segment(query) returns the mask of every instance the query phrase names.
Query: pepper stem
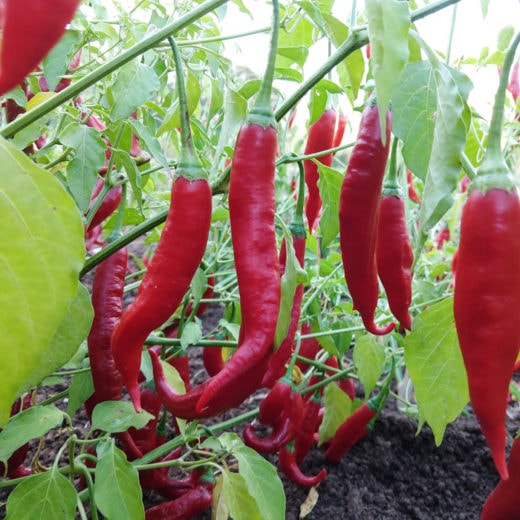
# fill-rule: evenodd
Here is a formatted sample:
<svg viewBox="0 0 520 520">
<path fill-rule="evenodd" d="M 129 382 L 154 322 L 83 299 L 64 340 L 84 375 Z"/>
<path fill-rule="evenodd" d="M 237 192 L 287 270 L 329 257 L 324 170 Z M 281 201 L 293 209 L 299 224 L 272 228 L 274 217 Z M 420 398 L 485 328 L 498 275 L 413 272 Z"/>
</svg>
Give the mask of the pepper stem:
<svg viewBox="0 0 520 520">
<path fill-rule="evenodd" d="M 276 57 L 278 46 L 278 40 L 280 25 L 280 12 L 278 0 L 272 0 L 273 12 L 271 37 L 267 64 L 264 75 L 257 98 L 247 121 L 251 124 L 259 124 L 265 127 L 273 125 L 275 121 L 271 105 L 271 99 L 272 87 L 274 76 Z"/>
<path fill-rule="evenodd" d="M 397 138 L 394 138 L 392 143 L 391 152 L 388 165 L 388 169 L 386 177 L 384 182 L 382 194 L 385 195 L 400 196 L 400 186 L 397 179 L 397 149 L 399 141 Z"/>
<path fill-rule="evenodd" d="M 496 94 L 490 125 L 488 136 L 488 143 L 485 155 L 481 165 L 478 171 L 478 175 L 495 174 L 509 174 L 509 170 L 503 156 L 501 148 L 501 141 L 503 118 L 507 85 L 516 50 L 520 42 L 520 31 L 515 36 L 506 54 L 501 72 L 499 85 Z"/>
<path fill-rule="evenodd" d="M 305 190 L 305 182 L 303 162 L 298 160 L 299 174 L 299 182 L 298 195 L 296 207 L 294 215 L 292 221 L 289 226 L 291 233 L 296 237 L 305 237 L 306 235 L 304 224 L 303 215 L 304 208 Z"/>
<path fill-rule="evenodd" d="M 182 69 L 182 59 L 177 45 L 173 37 L 169 36 L 168 41 L 171 47 L 174 59 L 176 71 L 176 83 L 179 101 L 180 129 L 181 146 L 179 163 L 175 175 L 187 177 L 193 180 L 197 178 L 207 178 L 207 175 L 203 168 L 201 163 L 195 152 L 190 125 L 190 120 L 184 76 Z"/>
</svg>

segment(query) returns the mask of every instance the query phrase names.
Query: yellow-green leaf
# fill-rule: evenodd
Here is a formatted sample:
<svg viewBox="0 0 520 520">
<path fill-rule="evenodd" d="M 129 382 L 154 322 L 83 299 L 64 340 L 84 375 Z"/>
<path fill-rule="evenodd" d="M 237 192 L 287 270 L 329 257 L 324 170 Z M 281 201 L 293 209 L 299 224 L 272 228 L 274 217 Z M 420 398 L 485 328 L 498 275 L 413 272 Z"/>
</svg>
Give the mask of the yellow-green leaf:
<svg viewBox="0 0 520 520">
<path fill-rule="evenodd" d="M 347 394 L 340 389 L 335 383 L 330 383 L 325 387 L 324 394 L 324 399 L 325 411 L 323 419 L 319 429 L 319 442 L 320 446 L 324 442 L 332 438 L 337 429 L 350 415 L 352 411 L 352 402 Z"/>
<path fill-rule="evenodd" d="M 8 418 L 11 404 L 42 361 L 42 356 L 49 347 L 78 290 L 78 278 L 85 256 L 82 219 L 74 202 L 60 183 L 52 175 L 38 167 L 21 152 L 4 140 L 0 138 L 0 159 L 2 166 L 0 174 L 0 212 L 2 216 L 0 224 L 0 284 L 2 288 L 0 295 L 0 381 L 0 426 L 4 425 Z"/>
<path fill-rule="evenodd" d="M 384 368 L 385 358 L 384 348 L 375 336 L 369 334 L 357 335 L 353 354 L 353 358 L 358 374 L 359 378 L 365 389 L 365 394 L 367 399 L 372 390 L 374 389 Z"/>
<path fill-rule="evenodd" d="M 413 331 L 405 338 L 404 353 L 405 362 L 415 389 L 415 396 L 421 417 L 428 422 L 433 432 L 437 446 L 441 443 L 446 426 L 459 415 L 469 400 L 466 373 L 458 343 L 453 314 L 453 298 L 450 297 L 428 308 L 414 319 Z"/>
</svg>

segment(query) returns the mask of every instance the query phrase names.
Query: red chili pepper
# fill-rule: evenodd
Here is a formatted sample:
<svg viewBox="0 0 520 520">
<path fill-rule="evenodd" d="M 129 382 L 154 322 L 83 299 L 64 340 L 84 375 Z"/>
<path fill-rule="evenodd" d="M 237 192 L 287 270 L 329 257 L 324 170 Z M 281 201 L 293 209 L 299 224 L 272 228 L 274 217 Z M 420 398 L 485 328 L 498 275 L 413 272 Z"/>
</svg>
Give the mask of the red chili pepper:
<svg viewBox="0 0 520 520">
<path fill-rule="evenodd" d="M 300 357 L 306 358 L 312 360 L 316 359 L 316 356 L 321 349 L 321 347 L 315 337 L 311 337 L 309 338 L 302 338 L 300 344 L 300 349 L 299 353 Z M 303 336 L 307 335 L 311 333 L 311 327 L 309 322 L 304 322 L 301 327 L 301 335 Z M 303 373 L 308 369 L 309 365 L 303 361 L 297 360 L 295 364 Z"/>
<path fill-rule="evenodd" d="M 47 0 L 5 0 L 5 10 L 2 29 L 2 44 L 0 54 L 0 96 L 20 84 L 27 75 L 32 72 L 59 40 L 66 30 L 66 26 L 72 19 L 81 0 L 54 0 L 51 8 Z"/>
<path fill-rule="evenodd" d="M 435 245 L 436 243 L 436 248 L 439 250 L 443 249 L 444 243 L 450 240 L 450 233 L 449 228 L 446 226 L 439 230 L 434 239 Z"/>
<path fill-rule="evenodd" d="M 79 67 L 81 61 L 82 51 L 81 48 L 75 55 L 71 61 L 68 67 L 68 73 L 72 72 Z M 56 92 L 60 92 L 71 84 L 71 79 L 66 77 L 61 79 L 53 91 Z M 39 86 L 42 92 L 48 92 L 50 91 L 48 83 L 43 73 L 38 79 Z"/>
<path fill-rule="evenodd" d="M 169 212 L 157 248 L 140 285 L 135 299 L 125 310 L 112 335 L 112 348 L 114 357 L 136 410 L 140 411 L 140 401 L 138 379 L 143 344 L 150 333 L 168 320 L 177 308 L 188 290 L 192 279 L 204 256 L 211 222 L 212 202 L 211 188 L 207 179 L 207 175 L 195 154 L 192 144 L 184 81 L 183 80 L 181 60 L 177 53 L 175 57 L 179 99 L 182 100 L 181 112 L 185 117 L 181 121 L 181 138 L 182 144 L 181 155 L 172 187 Z"/>
<path fill-rule="evenodd" d="M 464 175 L 460 181 L 459 186 L 460 191 L 461 193 L 465 193 L 467 190 L 470 183 L 470 178 L 466 175 Z"/>
<path fill-rule="evenodd" d="M 507 87 L 512 96 L 515 103 L 520 95 L 520 62 L 517 61 L 513 66 L 511 72 L 510 80 Z"/>
<path fill-rule="evenodd" d="M 507 466 L 509 477 L 507 480 L 500 480 L 498 484 L 487 499 L 481 513 L 480 520 L 520 520 L 519 494 L 520 484 L 520 438 L 516 437 L 513 442 Z"/>
<path fill-rule="evenodd" d="M 133 427 L 129 428 L 128 430 L 136 445 L 144 455 L 159 445 L 157 434 L 157 427 L 162 404 L 156 391 L 148 387 L 144 387 L 141 392 L 141 402 L 142 408 L 153 416 L 144 427 L 137 429 Z"/>
<path fill-rule="evenodd" d="M 414 184 L 413 176 L 412 172 L 408 169 L 407 170 L 407 175 L 408 195 L 409 199 L 414 202 L 420 204 L 422 202 L 420 197 L 418 194 Z"/>
<path fill-rule="evenodd" d="M 266 396 L 261 402 L 259 406 L 259 412 L 258 419 L 261 424 L 271 426 L 275 426 L 279 421 L 292 391 L 291 383 L 281 380 L 276 382 Z"/>
<path fill-rule="evenodd" d="M 261 453 L 275 453 L 283 446 L 290 442 L 296 435 L 302 425 L 303 417 L 303 400 L 301 396 L 298 392 L 292 392 L 280 418 L 270 434 L 262 439 L 255 434 L 253 426 L 249 424 L 244 427 L 243 434 L 244 442 L 250 447 Z"/>
<path fill-rule="evenodd" d="M 94 387 L 94 393 L 92 407 L 98 403 L 110 400 L 120 400 L 122 395 L 122 378 L 115 364 L 111 348 L 111 337 L 113 330 L 121 315 L 123 304 L 123 294 L 127 264 L 127 248 L 122 248 L 110 256 L 98 265 L 95 272 L 92 289 L 92 303 L 94 311 L 94 317 L 87 341 L 91 369 Z"/>
<path fill-rule="evenodd" d="M 319 416 L 321 405 L 320 393 L 314 395 L 309 399 L 305 403 L 302 426 L 300 430 L 297 434 L 294 441 L 294 458 L 297 465 L 301 464 L 301 463 L 311 448 L 314 443 L 314 434 L 318 431 Z"/>
<path fill-rule="evenodd" d="M 222 356 L 222 347 L 209 347 L 203 349 L 202 357 L 204 366 L 209 376 L 211 377 L 219 373 L 223 369 L 224 365 L 224 360 Z"/>
<path fill-rule="evenodd" d="M 515 373 L 516 373 L 520 372 L 520 360 L 517 360 L 515 363 L 515 364 L 513 369 Z"/>
<path fill-rule="evenodd" d="M 87 228 L 87 232 L 92 230 L 95 227 L 99 225 L 116 211 L 121 202 L 122 196 L 122 184 L 118 184 L 108 191 L 91 219 Z M 89 210 L 92 208 L 96 201 L 104 186 L 105 182 L 102 178 L 98 178 L 91 196 L 91 200 Z"/>
<path fill-rule="evenodd" d="M 212 486 L 205 483 L 201 483 L 174 500 L 170 501 L 148 508 L 145 512 L 145 520 L 188 520 L 193 517 L 204 512 L 212 503 Z"/>
<path fill-rule="evenodd" d="M 378 327 L 374 322 L 374 315 L 377 304 L 379 289 L 376 258 L 377 231 L 382 184 L 389 150 L 390 134 L 392 119 L 390 109 L 386 115 L 386 141 L 383 146 L 379 118 L 379 111 L 374 99 L 363 110 L 358 136 L 349 161 L 346 174 L 342 182 L 339 213 L 340 227 L 340 244 L 346 281 L 354 306 L 354 310 L 358 310 L 368 331 L 374 334 L 383 335 L 393 330 L 395 324 L 391 323 L 384 327 Z"/>
<path fill-rule="evenodd" d="M 292 447 L 283 447 L 279 453 L 279 462 L 280 468 L 287 477 L 293 482 L 302 487 L 310 487 L 318 485 L 323 480 L 327 474 L 326 468 L 321 469 L 319 473 L 313 477 L 303 474 L 296 460 L 295 453 Z"/>
<path fill-rule="evenodd" d="M 376 252 L 378 274 L 386 293 L 390 309 L 402 328 L 411 330 L 412 324 L 412 319 L 409 313 L 409 308 L 412 298 L 412 280 L 411 267 L 413 263 L 413 253 L 406 223 L 405 208 L 396 179 L 395 154 L 396 139 L 392 154 L 389 176 L 383 187 L 383 193 L 380 204 L 380 211 Z"/>
<path fill-rule="evenodd" d="M 313 123 L 309 128 L 306 146 L 304 151 L 305 155 L 318 153 L 333 147 L 337 114 L 335 110 L 331 108 L 324 111 L 318 120 Z M 321 208 L 322 202 L 318 186 L 319 174 L 317 165 L 314 161 L 309 159 L 304 161 L 305 179 L 308 189 L 308 196 L 305 207 L 305 213 L 307 218 L 310 234 L 314 231 Z M 316 158 L 321 163 L 330 167 L 332 163 L 333 157 L 332 153 Z"/>
<path fill-rule="evenodd" d="M 458 251 L 454 306 L 455 323 L 468 377 L 469 391 L 472 405 L 483 432 L 488 442 L 497 468 L 502 478 L 507 478 L 505 455 L 506 432 L 505 423 L 509 386 L 520 343 L 520 333 L 516 310 L 520 305 L 520 233 L 520 202 L 515 189 L 508 190 L 495 188 L 485 192 L 475 188 L 470 193 L 462 213 L 460 240 Z"/>
<path fill-rule="evenodd" d="M 335 148 L 340 146 L 345 132 L 347 120 L 345 114 L 339 112 L 338 117 L 333 144 L 334 149 Z"/>
</svg>

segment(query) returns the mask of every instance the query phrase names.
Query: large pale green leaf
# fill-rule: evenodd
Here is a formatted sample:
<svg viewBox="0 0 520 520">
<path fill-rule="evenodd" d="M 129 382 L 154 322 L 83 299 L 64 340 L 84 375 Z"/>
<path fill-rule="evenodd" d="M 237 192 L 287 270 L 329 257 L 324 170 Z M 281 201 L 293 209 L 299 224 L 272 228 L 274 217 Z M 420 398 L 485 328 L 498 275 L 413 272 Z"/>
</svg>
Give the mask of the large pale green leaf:
<svg viewBox="0 0 520 520">
<path fill-rule="evenodd" d="M 415 389 L 415 396 L 421 417 L 428 422 L 433 432 L 437 446 L 441 443 L 446 426 L 458 416 L 469 400 L 466 373 L 458 343 L 453 314 L 453 298 L 450 297 L 428 308 L 414 319 L 413 331 L 405 338 L 404 351 L 405 362 Z"/>
<path fill-rule="evenodd" d="M 467 101 L 472 84 L 468 77 L 440 62 L 433 52 L 427 48 L 427 53 L 433 68 L 438 98 L 432 147 L 419 219 L 423 236 L 439 221 L 452 204 L 453 198 L 451 194 L 457 183 L 461 168 L 460 155 L 464 148 L 471 120 L 471 116 Z"/>
<path fill-rule="evenodd" d="M 47 519 L 60 520 L 74 520 L 76 511 L 77 495 L 75 488 L 68 478 L 59 473 L 57 467 L 52 466 L 50 470 L 26 478 L 15 488 L 9 496 L 7 503 L 7 513 L 6 520 L 43 520 Z"/>
<path fill-rule="evenodd" d="M 0 212 L 2 216 L 0 227 L 0 284 L 2 288 L 0 295 L 0 398 L 0 427 L 7 422 L 12 401 L 25 386 L 26 380 L 42 361 L 42 353 L 47 349 L 66 313 L 78 287 L 78 275 L 84 260 L 83 224 L 76 206 L 61 184 L 52 175 L 33 164 L 25 155 L 4 140 L 0 138 L 0 159 L 2 166 L 0 177 Z"/>
<path fill-rule="evenodd" d="M 322 422 L 319 428 L 319 442 L 320 446 L 324 442 L 332 438 L 338 427 L 350 416 L 352 409 L 352 402 L 347 394 L 340 389 L 335 383 L 330 383 L 325 387 L 324 394 L 324 401 L 325 411 Z"/>
<path fill-rule="evenodd" d="M 322 234 L 322 247 L 325 248 L 335 239 L 339 232 L 339 220 L 338 216 L 341 186 L 344 175 L 337 170 L 328 167 L 317 161 L 319 175 L 318 186 L 322 200 L 322 214 L 320 218 L 320 230 Z"/>
<path fill-rule="evenodd" d="M 285 517 L 285 508 L 286 502 L 283 485 L 277 473 L 276 468 L 254 450 L 248 447 L 244 446 L 235 450 L 234 454 L 237 459 L 239 467 L 239 474 L 244 478 L 247 491 L 255 499 L 262 520 L 283 520 Z"/>
<path fill-rule="evenodd" d="M 79 284 L 76 296 L 71 300 L 65 316 L 56 331 L 48 347 L 41 355 L 40 361 L 29 376 L 25 379 L 25 384 L 22 388 L 22 392 L 28 390 L 36 385 L 48 375 L 66 364 L 74 355 L 89 332 L 93 317 L 93 310 L 90 295 L 87 289 L 81 284 Z"/>
<path fill-rule="evenodd" d="M 73 148 L 75 152 L 74 158 L 68 164 L 67 168 L 68 186 L 78 205 L 81 211 L 86 212 L 89 206 L 91 194 L 97 178 L 97 172 L 103 165 L 105 161 L 105 144 L 96 130 L 83 124 L 73 122 L 64 129 L 60 137 L 61 142 L 66 146 Z"/>
<path fill-rule="evenodd" d="M 385 114 L 390 100 L 409 56 L 408 34 L 410 26 L 410 16 L 408 3 L 397 0 L 366 0 L 366 11 L 368 23 L 368 33 L 371 46 L 371 52 L 372 70 L 375 82 L 377 98 L 380 114 L 380 123 L 383 130 L 381 135 L 385 135 L 386 119 Z"/>
<path fill-rule="evenodd" d="M 158 78 L 153 68 L 134 59 L 119 69 L 116 79 L 112 87 L 112 91 L 113 103 L 110 116 L 112 121 L 116 121 L 128 118 L 139 107 L 151 98 L 154 93 L 159 89 L 159 83 Z"/>
<path fill-rule="evenodd" d="M 374 389 L 384 368 L 385 359 L 384 346 L 379 342 L 377 337 L 369 334 L 358 334 L 356 340 L 353 352 L 353 360 L 357 370 L 359 378 L 365 389 L 365 394 L 367 399 L 372 390 Z"/>
<path fill-rule="evenodd" d="M 44 435 L 51 429 L 61 425 L 64 415 L 62 411 L 50 405 L 45 406 L 41 405 L 28 408 L 12 417 L 0 433 L 0 460 L 6 461 L 14 451 L 28 442 L 33 439 Z"/>
<path fill-rule="evenodd" d="M 437 94 L 432 67 L 428 61 L 420 61 L 407 64 L 402 75 L 392 98 L 393 120 L 393 133 L 403 142 L 402 153 L 406 164 L 414 174 L 423 180 L 426 178 L 431 151 L 435 124 L 435 117 L 437 106 Z"/>
<path fill-rule="evenodd" d="M 113 439 L 100 443 L 97 448 L 98 462 L 96 467 L 94 493 L 96 504 L 104 517 L 110 520 L 144 520 L 144 508 L 142 498 L 142 493 L 139 482 L 138 472 L 127 460 L 124 453 L 114 446 Z"/>
<path fill-rule="evenodd" d="M 222 472 L 223 481 L 222 494 L 222 505 L 227 511 L 230 517 L 236 520 L 263 520 L 257 503 L 254 498 L 248 491 L 245 478 L 240 474 L 231 472 L 225 469 Z"/>
</svg>

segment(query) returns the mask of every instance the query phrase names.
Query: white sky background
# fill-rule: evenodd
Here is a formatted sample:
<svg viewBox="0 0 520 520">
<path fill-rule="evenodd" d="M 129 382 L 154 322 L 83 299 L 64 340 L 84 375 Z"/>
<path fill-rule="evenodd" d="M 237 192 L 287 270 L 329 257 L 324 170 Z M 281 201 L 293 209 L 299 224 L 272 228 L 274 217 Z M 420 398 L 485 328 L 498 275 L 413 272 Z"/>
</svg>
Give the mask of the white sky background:
<svg viewBox="0 0 520 520">
<path fill-rule="evenodd" d="M 457 13 L 451 51 L 451 64 L 463 58 L 478 58 L 483 48 L 487 46 L 492 54 L 497 47 L 497 37 L 500 30 L 508 25 L 513 27 L 516 33 L 520 28 L 520 0 L 490 0 L 487 16 L 483 18 L 479 0 L 462 0 L 455 6 L 449 7 L 416 23 L 419 33 L 431 47 L 443 53 L 447 50 L 453 10 L 457 8 Z M 225 54 L 236 66 L 244 66 L 261 76 L 265 67 L 269 39 L 269 35 L 260 34 L 226 42 Z M 235 34 L 269 26 L 271 18 L 271 3 L 263 0 L 257 0 L 253 2 L 244 2 L 253 15 L 253 19 L 239 11 L 233 2 L 228 4 L 228 11 L 223 27 L 223 34 Z M 493 103 L 495 90 L 498 84 L 498 73 L 495 67 L 485 67 L 479 70 L 474 66 L 462 68 L 464 72 L 473 80 L 474 88 L 470 95 L 470 103 L 487 116 Z M 304 78 L 318 68 L 327 52 L 326 46 L 317 46 L 310 55 L 304 74 Z M 349 21 L 352 1 L 336 0 L 341 9 L 335 9 L 333 14 L 345 23 Z M 278 82 L 277 86 L 284 89 L 289 94 L 296 89 L 296 84 L 289 82 Z M 363 9 L 364 0 L 357 0 L 357 11 Z"/>
</svg>

